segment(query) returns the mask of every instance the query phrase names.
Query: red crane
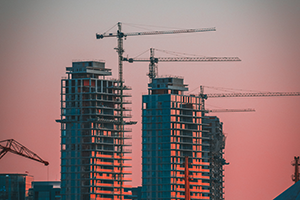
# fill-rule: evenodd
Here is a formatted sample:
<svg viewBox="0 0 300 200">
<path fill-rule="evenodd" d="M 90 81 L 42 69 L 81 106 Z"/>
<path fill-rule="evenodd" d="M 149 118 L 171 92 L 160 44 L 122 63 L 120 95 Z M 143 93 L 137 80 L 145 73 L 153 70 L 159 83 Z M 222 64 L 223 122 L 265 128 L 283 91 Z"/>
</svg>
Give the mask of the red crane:
<svg viewBox="0 0 300 200">
<path fill-rule="evenodd" d="M 0 141 L 0 159 L 8 152 L 9 152 L 26 157 L 33 160 L 43 163 L 46 167 L 50 163 L 42 159 L 36 154 L 24 146 L 13 139 L 8 139 L 6 140 Z"/>
</svg>

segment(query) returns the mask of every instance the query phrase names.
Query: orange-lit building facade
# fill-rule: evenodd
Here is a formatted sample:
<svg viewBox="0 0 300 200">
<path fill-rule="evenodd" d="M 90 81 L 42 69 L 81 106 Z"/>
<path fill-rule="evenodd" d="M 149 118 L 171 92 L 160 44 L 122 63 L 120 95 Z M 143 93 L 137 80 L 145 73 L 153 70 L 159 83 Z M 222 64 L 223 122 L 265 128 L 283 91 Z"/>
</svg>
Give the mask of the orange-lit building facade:
<svg viewBox="0 0 300 200">
<path fill-rule="evenodd" d="M 72 63 L 72 67 L 67 67 L 67 77 L 61 80 L 61 119 L 56 121 L 61 122 L 61 196 L 62 200 L 101 200 L 113 200 L 130 199 L 130 186 L 124 183 L 132 180 L 127 176 L 132 173 L 127 169 L 132 166 L 125 161 L 132 159 L 125 155 L 131 151 L 127 146 L 132 146 L 125 141 L 132 138 L 125 133 L 131 130 L 124 128 L 123 118 L 131 118 L 125 113 L 131 109 L 125 106 L 131 102 L 123 100 L 130 95 L 122 94 L 123 102 L 121 105 L 120 81 L 113 79 L 108 79 L 105 77 L 111 75 L 110 69 L 105 68 L 105 63 L 98 61 L 80 61 Z M 123 86 L 123 91 L 131 88 Z"/>
<path fill-rule="evenodd" d="M 142 200 L 174 200 L 185 199 L 184 162 L 187 155 L 189 162 L 189 173 L 191 177 L 190 184 L 190 195 L 191 199 L 212 199 L 211 190 L 211 169 L 214 164 L 211 163 L 212 159 L 211 154 L 212 139 L 209 130 L 204 128 L 205 125 L 203 121 L 205 117 L 202 112 L 201 107 L 201 98 L 198 96 L 184 94 L 188 89 L 184 84 L 182 78 L 172 77 L 156 78 L 149 84 L 148 95 L 143 95 L 142 104 L 142 186 Z"/>
</svg>

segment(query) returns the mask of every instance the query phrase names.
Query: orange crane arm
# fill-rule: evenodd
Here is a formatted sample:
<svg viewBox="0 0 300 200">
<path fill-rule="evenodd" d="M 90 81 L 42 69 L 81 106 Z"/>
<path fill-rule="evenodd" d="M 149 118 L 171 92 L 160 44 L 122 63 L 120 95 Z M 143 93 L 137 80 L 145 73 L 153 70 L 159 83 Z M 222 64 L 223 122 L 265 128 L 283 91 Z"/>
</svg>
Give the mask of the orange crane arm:
<svg viewBox="0 0 300 200">
<path fill-rule="evenodd" d="M 13 139 L 9 139 L 7 140 L 0 141 L 0 159 L 8 152 L 9 152 L 26 157 L 33 160 L 40 162 L 47 166 L 50 163 L 42 159 L 36 154 L 24 146 Z"/>
</svg>

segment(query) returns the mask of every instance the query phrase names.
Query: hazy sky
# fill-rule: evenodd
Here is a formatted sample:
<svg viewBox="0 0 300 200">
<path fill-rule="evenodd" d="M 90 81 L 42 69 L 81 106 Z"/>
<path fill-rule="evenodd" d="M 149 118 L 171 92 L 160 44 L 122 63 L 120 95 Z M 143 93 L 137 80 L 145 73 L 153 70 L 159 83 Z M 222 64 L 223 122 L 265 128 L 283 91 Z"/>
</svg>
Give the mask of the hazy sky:
<svg viewBox="0 0 300 200">
<path fill-rule="evenodd" d="M 70 66 L 74 59 L 104 59 L 107 67 L 113 69 L 113 76 L 117 79 L 117 55 L 114 49 L 117 43 L 116 38 L 107 38 L 96 41 L 95 32 L 105 32 L 119 22 L 123 22 L 123 32 L 215 27 L 218 31 L 202 33 L 128 37 L 124 42 L 125 54 L 133 58 L 151 47 L 166 50 L 206 56 L 238 56 L 243 62 L 229 63 L 159 63 L 159 75 L 182 75 L 194 94 L 199 93 L 199 85 L 240 89 L 256 91 L 283 91 L 287 92 L 300 91 L 300 36 L 300 0 L 288 0 L 242 1 L 234 0 L 224 1 L 204 0 L 142 1 L 106 1 L 102 0 L 74 1 L 0 0 L 0 7 L 0 92 L 1 96 L 0 109 L 0 140 L 13 138 L 23 144 L 44 159 L 50 162 L 49 167 L 45 167 L 40 163 L 8 153 L 0 161 L 0 172 L 14 172 L 23 173 L 27 170 L 37 180 L 46 180 L 49 173 L 49 180 L 60 180 L 60 125 L 54 121 L 60 118 L 60 80 L 65 74 L 65 67 Z M 235 113 L 221 113 L 217 115 L 224 124 L 224 131 L 227 137 L 226 141 L 225 156 L 230 165 L 225 166 L 225 198 L 232 200 L 259 200 L 272 199 L 292 184 L 291 177 L 293 170 L 291 163 L 293 157 L 300 154 L 299 139 L 300 97 L 264 97 L 259 98 L 220 98 L 207 100 L 207 108 L 254 108 L 257 112 Z M 138 123 L 133 129 L 133 186 L 141 185 L 141 95 L 147 93 L 147 79 L 148 63 L 124 63 L 124 76 L 126 84 L 132 87 L 133 117 Z M 225 92 L 207 89 L 207 93 Z M 166 56 L 157 51 L 156 56 Z M 141 57 L 149 57 L 148 52 Z M 117 31 L 115 26 L 111 32 Z"/>
</svg>

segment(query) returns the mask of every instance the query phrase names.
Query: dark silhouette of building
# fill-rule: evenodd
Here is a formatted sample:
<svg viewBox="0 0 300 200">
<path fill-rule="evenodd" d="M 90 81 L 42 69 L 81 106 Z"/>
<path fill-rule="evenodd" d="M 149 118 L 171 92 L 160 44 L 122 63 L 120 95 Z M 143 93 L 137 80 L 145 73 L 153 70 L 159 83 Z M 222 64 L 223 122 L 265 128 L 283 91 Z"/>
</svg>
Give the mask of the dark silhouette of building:
<svg viewBox="0 0 300 200">
<path fill-rule="evenodd" d="M 32 184 L 32 188 L 29 189 L 29 191 L 28 200 L 60 200 L 61 198 L 60 191 L 61 189 L 60 185 L 60 181 L 33 181 Z"/>
<path fill-rule="evenodd" d="M 28 195 L 28 191 L 31 187 L 31 183 L 33 179 L 33 177 L 26 174 L 0 174 L 0 199 L 3 200 L 23 200 L 27 199 Z"/>
<path fill-rule="evenodd" d="M 136 187 L 133 187 L 132 190 L 132 200 L 141 200 L 142 194 L 142 187 L 140 186 Z"/>
</svg>

